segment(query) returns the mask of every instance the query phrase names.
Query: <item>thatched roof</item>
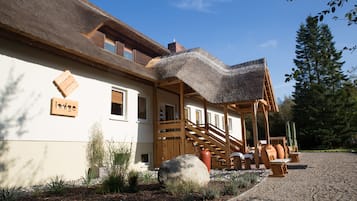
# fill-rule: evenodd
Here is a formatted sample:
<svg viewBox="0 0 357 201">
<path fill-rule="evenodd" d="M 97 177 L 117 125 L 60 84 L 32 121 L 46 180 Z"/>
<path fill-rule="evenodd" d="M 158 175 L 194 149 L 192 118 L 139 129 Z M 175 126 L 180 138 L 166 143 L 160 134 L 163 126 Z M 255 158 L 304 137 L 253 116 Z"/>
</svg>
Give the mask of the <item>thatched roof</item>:
<svg viewBox="0 0 357 201">
<path fill-rule="evenodd" d="M 197 48 L 163 57 L 159 60 L 154 61 L 150 64 L 157 72 L 160 79 L 166 79 L 172 77 L 177 77 L 192 88 L 208 101 L 212 103 L 230 103 L 251 100 L 256 100 L 263 99 L 264 82 L 264 78 L 266 70 L 266 64 L 265 59 L 256 60 L 233 66 L 228 66 L 212 56 L 204 50 Z"/>
<path fill-rule="evenodd" d="M 28 44 L 42 48 L 85 62 L 91 66 L 125 74 L 152 82 L 154 82 L 168 78 L 175 77 L 181 80 L 211 103 L 229 103 L 264 99 L 267 90 L 272 91 L 271 86 L 267 89 L 263 83 L 272 82 L 267 78 L 267 69 L 265 59 L 261 59 L 233 66 L 228 66 L 201 49 L 194 49 L 170 55 L 170 51 L 156 42 L 96 7 L 85 0 L 34 0 L 30 1 L 16 0 L 0 0 L 0 36 L 22 41 Z M 145 50 L 149 50 L 152 57 L 157 57 L 149 64 L 154 68 L 145 68 L 141 65 L 117 55 L 111 53 L 95 45 L 87 36 L 104 25 L 108 26 L 136 42 Z M 273 93 L 269 92 L 270 99 L 274 99 Z"/>
<path fill-rule="evenodd" d="M 156 79 L 154 74 L 151 70 L 145 69 L 141 66 L 124 58 L 110 53 L 94 45 L 86 36 L 86 35 L 104 24 L 114 26 L 113 28 L 120 31 L 153 52 L 158 56 L 169 54 L 169 50 L 120 21 L 84 0 L 57 0 L 53 1 L 45 0 L 33 0 L 29 1 L 17 0 L 9 0 L 11 1 L 2 0 L 0 3 L 0 33 L 9 32 L 18 34 L 19 36 L 27 38 L 29 44 L 40 43 L 60 50 L 84 59 L 94 61 L 98 64 L 108 66 L 114 69 L 118 69 L 126 73 L 143 76 L 147 79 L 152 80 Z"/>
</svg>

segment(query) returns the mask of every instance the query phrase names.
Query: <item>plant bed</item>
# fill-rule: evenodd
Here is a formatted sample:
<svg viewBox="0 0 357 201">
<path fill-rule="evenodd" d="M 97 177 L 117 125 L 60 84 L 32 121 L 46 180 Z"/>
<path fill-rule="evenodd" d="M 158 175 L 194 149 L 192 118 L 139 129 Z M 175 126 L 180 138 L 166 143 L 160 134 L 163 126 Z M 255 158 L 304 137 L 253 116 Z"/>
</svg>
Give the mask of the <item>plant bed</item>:
<svg viewBox="0 0 357 201">
<path fill-rule="evenodd" d="M 159 183 L 139 184 L 135 193 L 129 193 L 129 190 L 119 193 L 102 193 L 101 189 L 101 185 L 86 187 L 83 186 L 79 187 L 71 186 L 73 187 L 65 187 L 61 193 L 62 194 L 54 194 L 51 192 L 46 191 L 38 192 L 29 192 L 24 196 L 15 200 L 24 201 L 59 201 L 80 200 L 97 201 L 125 200 L 132 201 L 136 200 L 151 201 L 164 201 L 168 200 L 172 201 L 191 200 L 212 200 L 216 201 L 221 200 L 227 200 L 238 195 L 251 188 L 258 183 L 258 180 L 253 181 L 248 177 L 238 177 L 245 179 L 222 181 L 211 181 L 206 188 L 191 192 L 187 186 L 182 189 L 182 187 L 173 187 L 176 189 L 162 187 Z"/>
</svg>

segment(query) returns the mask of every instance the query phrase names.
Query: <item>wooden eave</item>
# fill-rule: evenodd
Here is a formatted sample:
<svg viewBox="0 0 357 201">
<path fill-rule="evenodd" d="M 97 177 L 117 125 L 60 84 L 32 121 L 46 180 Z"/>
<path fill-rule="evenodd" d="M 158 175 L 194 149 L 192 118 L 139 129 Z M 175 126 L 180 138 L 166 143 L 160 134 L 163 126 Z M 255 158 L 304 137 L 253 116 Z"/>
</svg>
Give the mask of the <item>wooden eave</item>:
<svg viewBox="0 0 357 201">
<path fill-rule="evenodd" d="M 67 58 L 107 72 L 112 72 L 118 75 L 126 77 L 133 80 L 138 80 L 147 84 L 151 84 L 156 81 L 155 78 L 152 78 L 141 75 L 141 74 L 130 71 L 112 63 L 106 62 L 97 58 L 92 57 L 77 51 L 55 44 L 32 35 L 24 32 L 19 31 L 8 26 L 0 24 L 0 36 L 5 38 L 16 42 L 20 42 L 29 46 L 41 49 L 60 56 L 63 56 Z M 130 62 L 123 58 L 122 57 L 123 63 L 119 65 L 128 65 L 124 62 Z M 133 62 L 129 65 L 137 65 L 143 68 L 145 68 Z"/>
<path fill-rule="evenodd" d="M 271 80 L 269 71 L 267 67 L 265 69 L 264 81 L 263 92 L 263 99 L 267 101 L 269 108 L 270 111 L 275 112 L 279 112 L 278 106 L 275 100 L 275 97 L 272 85 L 272 81 Z"/>
</svg>

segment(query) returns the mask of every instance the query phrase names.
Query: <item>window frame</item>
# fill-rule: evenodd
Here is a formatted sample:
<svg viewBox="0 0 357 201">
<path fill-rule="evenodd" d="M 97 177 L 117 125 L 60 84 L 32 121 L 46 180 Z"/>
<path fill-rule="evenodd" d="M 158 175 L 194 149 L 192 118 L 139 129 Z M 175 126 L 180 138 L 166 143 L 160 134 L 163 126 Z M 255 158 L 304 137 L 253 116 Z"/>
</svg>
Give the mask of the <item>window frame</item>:
<svg viewBox="0 0 357 201">
<path fill-rule="evenodd" d="M 110 119 L 112 120 L 116 120 L 127 121 L 127 90 L 121 88 L 113 87 L 111 88 L 110 103 L 110 111 L 109 109 Z M 112 114 L 112 92 L 114 91 L 122 93 L 123 98 L 122 103 L 123 101 L 122 112 L 124 114 L 120 115 L 116 114 Z"/>
<path fill-rule="evenodd" d="M 116 54 L 117 50 L 116 43 L 115 41 L 105 36 L 104 42 L 104 46 L 103 49 L 111 53 Z M 106 48 L 106 44 L 109 44 L 113 46 L 114 47 L 113 51 L 110 50 Z"/>
<path fill-rule="evenodd" d="M 137 110 L 137 116 L 138 122 L 147 122 L 148 120 L 148 97 L 140 95 L 138 95 L 138 99 L 137 108 L 138 112 Z M 139 115 L 139 99 L 141 98 L 145 99 L 145 114 L 146 118 L 144 119 L 140 118 Z"/>
<path fill-rule="evenodd" d="M 130 47 L 125 46 L 123 50 L 123 57 L 131 61 L 134 61 L 134 53 L 133 49 L 129 48 Z M 126 56 L 126 52 L 127 53 L 131 55 L 131 57 Z"/>
<path fill-rule="evenodd" d="M 184 108 L 185 112 L 185 119 L 189 120 L 190 122 L 192 118 L 191 117 L 191 108 L 187 106 Z"/>
</svg>

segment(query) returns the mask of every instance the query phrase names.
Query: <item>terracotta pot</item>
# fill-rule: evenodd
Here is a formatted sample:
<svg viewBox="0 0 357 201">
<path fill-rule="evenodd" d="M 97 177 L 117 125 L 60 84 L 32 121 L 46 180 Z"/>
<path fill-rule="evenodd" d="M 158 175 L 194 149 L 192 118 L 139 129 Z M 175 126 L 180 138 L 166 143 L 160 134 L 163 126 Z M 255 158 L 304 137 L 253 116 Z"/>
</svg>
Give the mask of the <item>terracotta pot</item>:
<svg viewBox="0 0 357 201">
<path fill-rule="evenodd" d="M 275 159 L 276 159 L 277 156 L 276 151 L 274 147 L 272 145 L 268 144 L 268 145 L 263 146 L 261 153 L 261 158 L 263 163 L 267 169 L 270 169 L 269 159 L 268 156 L 268 151 L 272 157 Z"/>
<path fill-rule="evenodd" d="M 276 143 L 275 148 L 277 152 L 277 158 L 280 159 L 284 159 L 285 153 L 283 146 L 279 144 L 277 144 Z"/>
</svg>

